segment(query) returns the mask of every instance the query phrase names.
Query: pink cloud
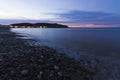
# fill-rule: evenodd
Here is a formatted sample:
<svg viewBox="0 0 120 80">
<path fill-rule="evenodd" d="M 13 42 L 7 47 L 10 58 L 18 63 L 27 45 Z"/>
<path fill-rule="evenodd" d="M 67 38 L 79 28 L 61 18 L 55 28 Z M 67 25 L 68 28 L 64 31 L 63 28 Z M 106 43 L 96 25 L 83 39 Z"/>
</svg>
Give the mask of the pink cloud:
<svg viewBox="0 0 120 80">
<path fill-rule="evenodd" d="M 85 23 L 87 24 L 75 23 L 60 23 L 62 24 L 69 25 L 69 27 L 80 27 L 93 28 L 98 28 L 111 27 L 120 27 L 120 24 L 93 24 Z"/>
</svg>

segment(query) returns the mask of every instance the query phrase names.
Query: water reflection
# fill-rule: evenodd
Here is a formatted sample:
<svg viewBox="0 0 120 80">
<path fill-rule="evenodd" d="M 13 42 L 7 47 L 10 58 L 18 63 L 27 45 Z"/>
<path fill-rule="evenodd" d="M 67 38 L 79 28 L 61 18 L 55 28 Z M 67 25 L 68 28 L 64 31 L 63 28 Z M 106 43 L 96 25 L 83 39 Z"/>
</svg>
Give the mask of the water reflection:
<svg viewBox="0 0 120 80">
<path fill-rule="evenodd" d="M 104 56 L 114 56 L 118 57 L 119 54 L 116 54 L 120 52 L 119 48 L 120 46 L 120 29 L 47 29 L 33 28 L 27 29 L 29 28 L 20 29 L 20 28 L 18 29 L 13 29 L 11 30 L 15 32 L 22 33 L 24 35 L 26 35 L 30 37 L 32 37 L 38 40 L 42 43 L 50 46 L 58 47 L 58 46 L 62 48 L 62 47 L 66 49 L 70 49 L 71 50 L 79 53 L 80 52 L 87 52 L 92 55 L 93 53 L 93 55 Z"/>
</svg>

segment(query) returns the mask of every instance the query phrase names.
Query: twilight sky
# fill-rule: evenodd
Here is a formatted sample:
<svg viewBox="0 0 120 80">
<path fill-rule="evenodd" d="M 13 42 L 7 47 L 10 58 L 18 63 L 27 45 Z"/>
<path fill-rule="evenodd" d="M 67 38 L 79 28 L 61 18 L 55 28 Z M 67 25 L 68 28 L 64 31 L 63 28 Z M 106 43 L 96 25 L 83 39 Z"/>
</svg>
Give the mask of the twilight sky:
<svg viewBox="0 0 120 80">
<path fill-rule="evenodd" d="M 49 22 L 66 24 L 73 27 L 116 27 L 120 26 L 120 9 L 119 11 L 120 4 L 120 0 L 0 0 L 0 24 L 8 24 L 16 22 Z"/>
</svg>

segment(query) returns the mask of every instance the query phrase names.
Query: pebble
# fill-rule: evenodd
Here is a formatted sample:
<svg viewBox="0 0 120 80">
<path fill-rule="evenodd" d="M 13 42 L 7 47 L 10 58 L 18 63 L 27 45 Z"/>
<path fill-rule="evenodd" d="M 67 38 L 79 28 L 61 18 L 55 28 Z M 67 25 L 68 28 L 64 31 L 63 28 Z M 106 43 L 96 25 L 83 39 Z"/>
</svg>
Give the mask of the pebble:
<svg viewBox="0 0 120 80">
<path fill-rule="evenodd" d="M 45 56 L 41 55 L 41 59 L 42 58 Z"/>
<path fill-rule="evenodd" d="M 58 74 L 57 72 L 58 76 L 62 76 L 62 72 L 58 72 Z"/>
<path fill-rule="evenodd" d="M 59 70 L 59 66 L 55 65 L 54 64 L 54 69 L 57 70 Z"/>
<path fill-rule="evenodd" d="M 10 75 L 15 75 L 15 69 L 11 67 L 10 67 L 7 69 L 10 73 Z"/>
<path fill-rule="evenodd" d="M 11 70 L 10 73 L 11 75 L 15 75 L 15 70 Z"/>
<path fill-rule="evenodd" d="M 27 75 L 29 72 L 29 70 L 25 69 L 21 71 L 22 76 L 23 75 Z"/>
<path fill-rule="evenodd" d="M 39 80 L 40 79 L 41 79 L 43 72 L 44 71 L 40 71 L 39 75 L 37 76 Z"/>
</svg>

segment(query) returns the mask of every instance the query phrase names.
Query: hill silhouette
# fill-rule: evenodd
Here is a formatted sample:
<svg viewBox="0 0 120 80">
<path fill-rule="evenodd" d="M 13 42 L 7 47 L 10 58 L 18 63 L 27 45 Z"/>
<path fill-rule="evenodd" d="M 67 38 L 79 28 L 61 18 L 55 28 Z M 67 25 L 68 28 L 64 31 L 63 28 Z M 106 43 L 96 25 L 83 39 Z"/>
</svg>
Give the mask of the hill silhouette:
<svg viewBox="0 0 120 80">
<path fill-rule="evenodd" d="M 69 28 L 67 27 L 69 26 L 60 24 L 54 23 L 16 23 L 14 24 L 10 24 L 12 28 L 29 28 L 27 27 L 36 28 Z"/>
</svg>

